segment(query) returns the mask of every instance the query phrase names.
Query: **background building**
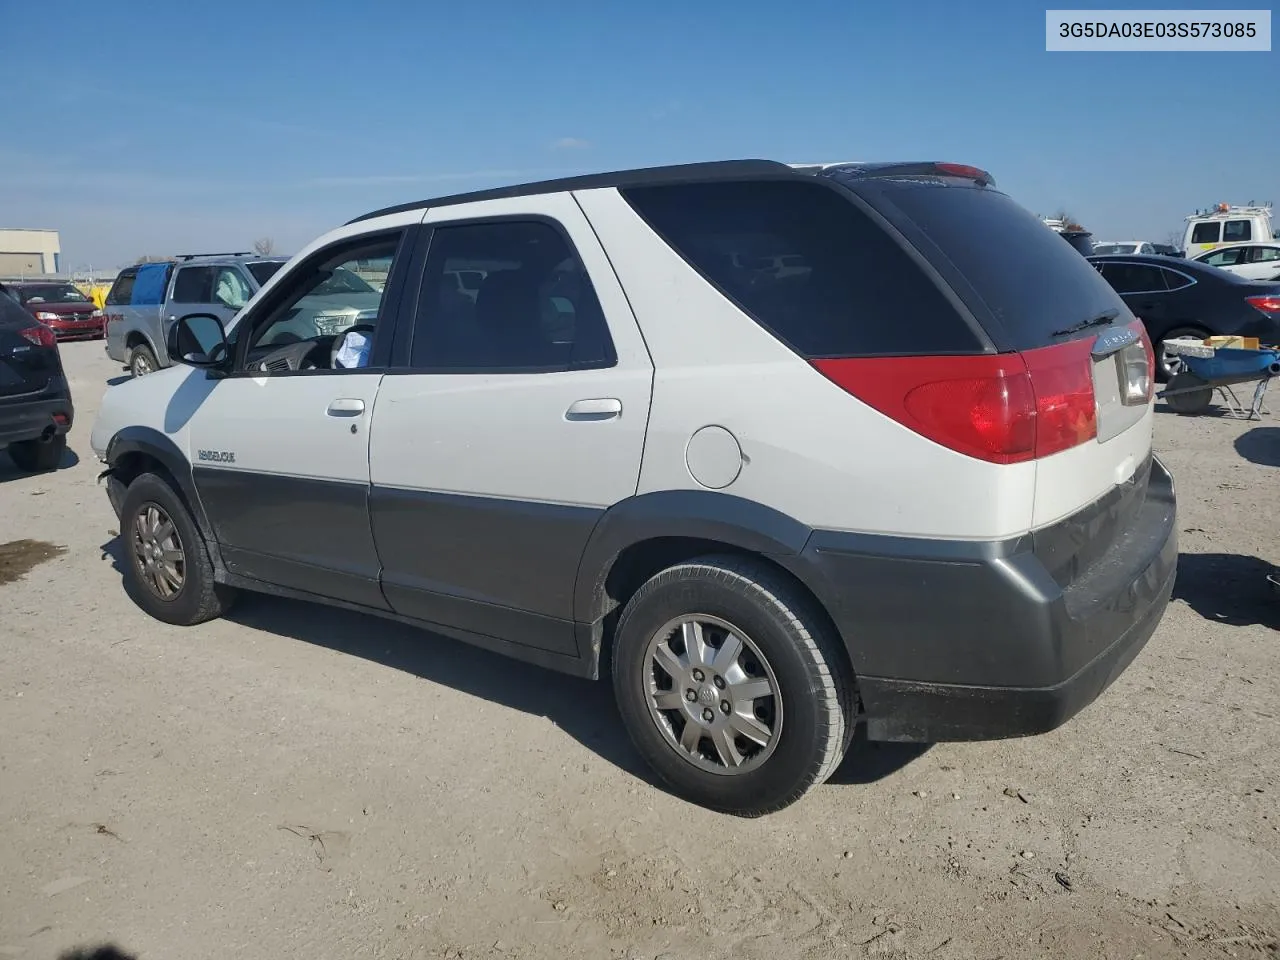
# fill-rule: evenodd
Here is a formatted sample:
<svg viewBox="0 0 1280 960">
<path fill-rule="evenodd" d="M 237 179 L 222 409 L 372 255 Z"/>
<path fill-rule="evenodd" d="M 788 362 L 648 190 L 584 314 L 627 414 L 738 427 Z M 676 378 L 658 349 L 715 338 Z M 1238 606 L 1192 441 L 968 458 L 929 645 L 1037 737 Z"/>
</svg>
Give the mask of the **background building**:
<svg viewBox="0 0 1280 960">
<path fill-rule="evenodd" d="M 58 231 L 48 229 L 0 228 L 0 277 L 15 278 L 56 274 L 60 272 L 60 241 Z"/>
</svg>

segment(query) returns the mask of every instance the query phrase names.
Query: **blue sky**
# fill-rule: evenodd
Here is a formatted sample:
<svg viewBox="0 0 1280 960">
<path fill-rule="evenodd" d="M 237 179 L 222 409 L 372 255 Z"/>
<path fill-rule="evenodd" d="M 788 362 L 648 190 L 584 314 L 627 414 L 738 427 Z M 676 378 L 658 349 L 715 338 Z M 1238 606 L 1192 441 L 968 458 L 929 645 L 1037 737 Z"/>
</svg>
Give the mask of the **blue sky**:
<svg viewBox="0 0 1280 960">
<path fill-rule="evenodd" d="M 1219 202 L 1280 201 L 1280 125 L 1273 112 L 1280 62 L 1273 53 L 1046 53 L 1043 6 L 1022 2 L 780 3 L 757 0 L 648 0 L 644 3 L 502 0 L 473 4 L 334 0 L 139 4 L 58 0 L 56 23 L 43 4 L 4 3 L 0 75 L 9 102 L 28 108 L 8 115 L 0 150 L 0 226 L 47 226 L 61 230 L 64 268 L 116 266 L 146 254 L 249 248 L 256 237 L 271 236 L 288 253 L 337 223 L 377 206 L 530 179 L 615 168 L 721 158 L 760 157 L 790 161 L 938 159 L 978 164 L 1023 205 L 1044 216 L 1064 206 L 1102 238 L 1164 240 L 1193 209 Z M 1181 7 L 1229 9 L 1239 5 L 1202 2 Z"/>
</svg>

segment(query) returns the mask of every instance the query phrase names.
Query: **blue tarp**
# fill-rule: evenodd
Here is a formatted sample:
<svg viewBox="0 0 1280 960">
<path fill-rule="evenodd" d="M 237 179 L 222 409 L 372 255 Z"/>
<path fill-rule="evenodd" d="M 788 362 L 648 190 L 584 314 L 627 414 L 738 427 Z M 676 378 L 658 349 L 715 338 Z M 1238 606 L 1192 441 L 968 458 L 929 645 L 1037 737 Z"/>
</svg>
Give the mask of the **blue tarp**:
<svg viewBox="0 0 1280 960">
<path fill-rule="evenodd" d="M 137 306 L 163 304 L 166 285 L 170 264 L 163 263 L 141 265 L 138 269 L 132 291 L 131 304 Z"/>
</svg>

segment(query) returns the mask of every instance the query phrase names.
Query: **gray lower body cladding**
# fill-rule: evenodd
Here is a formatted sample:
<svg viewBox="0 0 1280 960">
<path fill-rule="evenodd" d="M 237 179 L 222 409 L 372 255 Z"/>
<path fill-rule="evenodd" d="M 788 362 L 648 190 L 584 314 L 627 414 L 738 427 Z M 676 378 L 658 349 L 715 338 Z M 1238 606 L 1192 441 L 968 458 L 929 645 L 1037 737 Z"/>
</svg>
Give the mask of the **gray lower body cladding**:
<svg viewBox="0 0 1280 960">
<path fill-rule="evenodd" d="M 976 544 L 902 540 L 816 532 L 793 567 L 825 604 L 851 652 L 870 739 L 925 742 L 995 739 L 1041 733 L 1057 727 L 1095 699 L 1134 658 L 1156 628 L 1170 599 L 1177 566 L 1176 505 L 1172 476 L 1155 458 L 1139 470 L 1135 484 L 1117 490 L 1054 528 L 1008 542 Z"/>
</svg>

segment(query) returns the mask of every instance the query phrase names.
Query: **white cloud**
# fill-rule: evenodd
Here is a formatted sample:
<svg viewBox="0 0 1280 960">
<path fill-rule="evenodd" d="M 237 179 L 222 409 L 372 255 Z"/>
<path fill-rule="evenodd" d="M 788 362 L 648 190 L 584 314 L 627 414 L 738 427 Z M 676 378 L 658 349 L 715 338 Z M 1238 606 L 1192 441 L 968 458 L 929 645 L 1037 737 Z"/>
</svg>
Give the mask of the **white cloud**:
<svg viewBox="0 0 1280 960">
<path fill-rule="evenodd" d="M 563 137 L 552 142 L 551 147 L 554 150 L 569 150 L 584 149 L 590 147 L 591 143 L 584 139 L 573 137 Z"/>
</svg>

